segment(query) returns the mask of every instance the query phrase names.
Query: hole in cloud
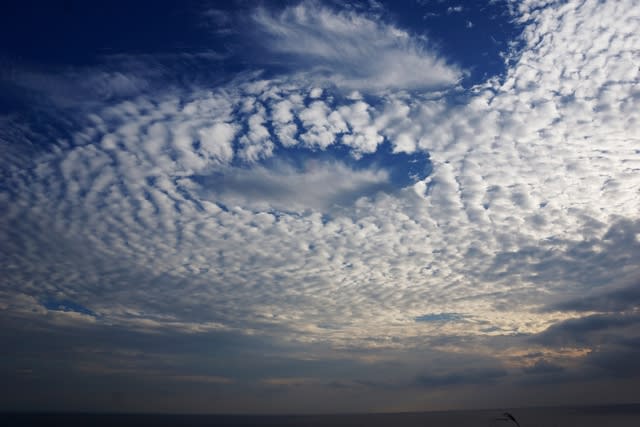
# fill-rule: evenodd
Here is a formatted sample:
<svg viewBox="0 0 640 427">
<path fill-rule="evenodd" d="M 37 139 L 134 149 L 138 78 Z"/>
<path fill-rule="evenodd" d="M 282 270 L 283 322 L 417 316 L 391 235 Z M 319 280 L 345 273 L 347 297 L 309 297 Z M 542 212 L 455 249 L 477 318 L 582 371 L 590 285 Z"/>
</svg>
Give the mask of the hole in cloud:
<svg viewBox="0 0 640 427">
<path fill-rule="evenodd" d="M 94 312 L 78 303 L 66 299 L 62 300 L 53 299 L 47 299 L 42 302 L 42 305 L 49 310 L 56 311 L 69 312 L 73 312 L 87 315 L 96 317 L 96 315 Z"/>
<path fill-rule="evenodd" d="M 388 191 L 392 188 L 386 170 L 353 170 L 343 163 L 309 160 L 302 169 L 284 161 L 271 162 L 271 167 L 257 166 L 251 169 L 230 167 L 210 175 L 192 177 L 200 186 L 203 198 L 217 201 L 229 206 L 245 206 L 257 209 L 274 209 L 282 211 L 300 211 L 309 209 L 323 211 L 333 206 L 343 206 L 351 204 L 360 197 L 370 196 L 380 191 Z"/>
<path fill-rule="evenodd" d="M 426 153 L 393 153 L 390 144 L 385 143 L 374 153 L 355 158 L 351 155 L 348 147 L 335 146 L 323 151 L 314 151 L 303 148 L 279 149 L 274 156 L 253 165 L 233 165 L 205 175 L 195 175 L 190 178 L 198 185 L 201 197 L 230 206 L 245 206 L 257 209 L 275 209 L 283 212 L 308 210 L 326 211 L 333 207 L 348 207 L 361 197 L 371 197 L 380 192 L 391 193 L 411 185 L 427 176 L 431 170 L 431 164 Z"/>
</svg>

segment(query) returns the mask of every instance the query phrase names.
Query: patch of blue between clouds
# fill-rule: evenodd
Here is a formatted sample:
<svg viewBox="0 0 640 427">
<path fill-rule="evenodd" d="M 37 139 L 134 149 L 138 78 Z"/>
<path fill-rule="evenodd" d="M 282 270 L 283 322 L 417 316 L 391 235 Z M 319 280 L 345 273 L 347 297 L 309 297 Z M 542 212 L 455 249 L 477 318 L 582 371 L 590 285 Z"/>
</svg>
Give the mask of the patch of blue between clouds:
<svg viewBox="0 0 640 427">
<path fill-rule="evenodd" d="M 270 169 L 277 169 L 276 163 L 284 163 L 301 172 L 305 171 L 311 163 L 341 163 L 355 171 L 370 170 L 385 170 L 389 175 L 391 186 L 398 188 L 404 188 L 426 178 L 432 171 L 432 164 L 426 151 L 418 151 L 409 154 L 402 152 L 394 153 L 392 145 L 387 138 L 377 147 L 375 152 L 355 156 L 352 148 L 339 142 L 342 134 L 336 134 L 336 142 L 324 149 L 309 147 L 301 145 L 290 147 L 283 146 L 275 136 L 276 130 L 271 121 L 267 120 L 263 125 L 269 131 L 271 139 L 275 146 L 272 155 L 256 163 Z M 308 108 L 313 102 L 323 101 L 331 108 L 333 104 L 344 105 L 352 102 L 342 99 L 338 102 L 331 102 L 340 96 L 337 92 L 320 98 L 307 100 L 306 104 Z M 295 138 L 299 141 L 302 132 L 307 131 L 296 114 L 294 121 L 298 128 Z M 235 157 L 230 166 L 242 168 L 250 168 L 254 166 Z M 243 132 L 234 139 L 234 150 L 238 151 L 240 136 L 249 132 L 246 123 Z M 373 97 L 365 100 L 372 108 L 378 106 Z"/>
<path fill-rule="evenodd" d="M 223 193 L 251 195 L 254 200 L 268 200 L 271 205 L 273 214 L 283 213 L 295 214 L 301 210 L 288 206 L 285 201 L 292 197 L 296 190 L 280 181 L 284 177 L 294 180 L 317 168 L 321 170 L 338 166 L 356 172 L 384 172 L 387 180 L 361 185 L 353 189 L 346 188 L 337 191 L 329 190 L 327 194 L 318 193 L 318 204 L 312 203 L 305 207 L 323 211 L 323 223 L 331 219 L 328 210 L 332 206 L 348 206 L 360 197 L 372 197 L 379 193 L 391 194 L 406 188 L 427 177 L 432 172 L 432 165 L 427 152 L 405 153 L 393 153 L 392 145 L 387 140 L 379 145 L 375 152 L 354 157 L 350 147 L 336 143 L 323 150 L 299 146 L 287 148 L 279 146 L 274 150 L 273 155 L 256 163 L 236 162 L 230 166 L 202 175 L 190 175 L 190 179 L 201 187 L 205 199 L 213 196 L 212 200 L 221 208 L 226 210 Z M 273 173 L 274 180 L 258 181 L 259 174 L 254 176 L 249 170 L 260 167 Z M 208 194 L 209 189 L 213 192 Z"/>
<path fill-rule="evenodd" d="M 255 194 L 256 198 L 272 193 L 277 197 L 285 197 L 290 189 L 284 188 L 273 188 L 273 183 L 252 181 L 250 170 L 258 167 L 271 172 L 276 176 L 285 176 L 290 173 L 292 178 L 297 174 L 303 175 L 313 169 L 337 166 L 346 168 L 354 172 L 384 172 L 388 178 L 383 182 L 373 182 L 369 185 L 362 186 L 356 191 L 337 195 L 332 201 L 340 205 L 348 205 L 358 198 L 372 196 L 378 192 L 392 193 L 410 186 L 430 175 L 433 168 L 427 151 L 417 151 L 412 153 L 394 152 L 392 142 L 386 137 L 373 153 L 357 153 L 352 147 L 341 143 L 342 133 L 335 134 L 335 142 L 325 148 L 302 145 L 302 143 L 288 147 L 281 144 L 276 135 L 277 133 L 272 122 L 268 119 L 263 125 L 267 129 L 274 144 L 273 151 L 267 156 L 255 162 L 248 162 L 236 155 L 227 167 L 222 167 L 204 174 L 195 174 L 188 177 L 203 188 L 223 192 L 227 191 L 236 192 L 241 188 L 243 194 Z M 312 102 L 323 101 L 330 108 L 351 103 L 351 100 L 342 99 L 340 94 L 331 89 L 326 89 L 322 98 L 306 100 L 307 108 Z M 233 145 L 236 154 L 241 148 L 240 138 L 249 131 L 245 122 L 245 128 L 234 138 Z M 295 137 L 299 142 L 306 129 L 296 115 L 294 121 L 298 129 Z M 365 100 L 371 108 L 376 108 L 380 101 L 374 98 Z M 274 212 L 290 212 L 281 202 Z M 223 201 L 216 197 L 215 201 L 222 209 L 226 208 Z M 248 184 L 247 179 L 251 181 L 251 188 L 246 188 Z M 291 213 L 297 211 L 291 208 Z"/>
<path fill-rule="evenodd" d="M 514 48 L 518 50 L 519 44 L 514 44 L 522 30 L 522 25 L 516 22 L 509 14 L 504 0 L 482 2 L 462 1 L 403 2 L 385 3 L 391 17 L 402 28 L 406 28 L 412 33 L 425 35 L 453 63 L 459 65 L 468 72 L 461 83 L 466 88 L 482 82 L 491 77 L 501 75 L 506 71 L 505 54 Z"/>
<path fill-rule="evenodd" d="M 444 312 L 440 313 L 430 313 L 415 317 L 415 322 L 431 322 L 438 323 L 455 322 L 459 322 L 466 321 L 467 316 L 460 313 L 452 312 Z"/>
<path fill-rule="evenodd" d="M 385 170 L 389 175 L 391 186 L 398 188 L 404 188 L 426 178 L 432 171 L 432 164 L 426 151 L 417 151 L 413 153 L 393 152 L 393 146 L 386 137 L 373 153 L 366 153 L 356 156 L 352 148 L 340 142 L 341 134 L 336 134 L 336 142 L 324 149 L 309 147 L 301 145 L 290 147 L 284 147 L 275 136 L 276 132 L 272 122 L 267 120 L 263 125 L 267 128 L 275 145 L 273 155 L 258 162 L 269 169 L 276 167 L 276 163 L 285 163 L 302 173 L 314 162 L 319 164 L 340 163 L 355 171 L 370 170 Z M 339 93 L 325 90 L 324 95 L 320 98 L 307 100 L 306 104 L 308 108 L 313 102 L 323 101 L 331 108 L 337 105 L 345 105 L 352 102 L 341 98 Z M 298 128 L 295 138 L 299 140 L 305 128 L 296 114 L 294 121 Z M 232 162 L 232 166 L 246 168 L 254 166 L 245 163 L 236 158 Z M 364 101 L 375 109 L 379 103 L 374 97 L 368 97 Z M 238 136 L 234 142 L 234 148 L 238 150 Z"/>
<path fill-rule="evenodd" d="M 42 301 L 42 305 L 49 310 L 55 311 L 70 312 L 74 312 L 92 316 L 97 316 L 94 312 L 80 304 L 66 299 L 59 300 L 57 299 L 49 298 Z"/>
</svg>

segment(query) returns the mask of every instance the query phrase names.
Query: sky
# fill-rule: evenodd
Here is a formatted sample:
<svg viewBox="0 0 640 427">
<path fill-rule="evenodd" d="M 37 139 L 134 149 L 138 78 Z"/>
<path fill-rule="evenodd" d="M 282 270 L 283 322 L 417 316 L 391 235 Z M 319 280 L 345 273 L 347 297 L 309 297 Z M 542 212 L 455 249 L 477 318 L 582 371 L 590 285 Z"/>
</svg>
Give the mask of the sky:
<svg viewBox="0 0 640 427">
<path fill-rule="evenodd" d="M 0 6 L 0 337 L 0 410 L 222 413 L 311 413 L 411 411 L 635 402 L 640 384 L 640 5 L 637 0 L 361 1 L 91 2 L 71 1 L 9 1 Z"/>
</svg>

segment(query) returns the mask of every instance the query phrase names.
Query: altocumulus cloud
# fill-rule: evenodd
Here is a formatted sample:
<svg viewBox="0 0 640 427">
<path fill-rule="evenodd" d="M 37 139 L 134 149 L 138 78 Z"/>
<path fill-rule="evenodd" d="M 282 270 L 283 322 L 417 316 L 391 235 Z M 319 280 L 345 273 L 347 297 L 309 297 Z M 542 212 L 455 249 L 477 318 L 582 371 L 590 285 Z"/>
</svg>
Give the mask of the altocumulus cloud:
<svg viewBox="0 0 640 427">
<path fill-rule="evenodd" d="M 523 373 L 572 372 L 578 360 L 606 371 L 612 359 L 606 349 L 631 348 L 638 338 L 629 325 L 637 325 L 637 216 L 640 209 L 640 144 L 638 55 L 640 8 L 635 1 L 544 3 L 529 1 L 510 4 L 516 20 L 523 26 L 520 50 L 511 54 L 506 73 L 461 93 L 454 87 L 464 73 L 412 34 L 355 11 L 337 12 L 309 2 L 275 12 L 258 8 L 248 19 L 255 23 L 255 41 L 272 53 L 274 62 L 288 61 L 287 72 L 271 76 L 247 73 L 217 86 L 139 95 L 93 107 L 80 128 L 30 158 L 3 157 L 3 183 L 0 188 L 2 257 L 0 299 L 2 316 L 43 319 L 57 324 L 99 323 L 146 332 L 168 328 L 189 333 L 229 332 L 270 336 L 304 345 L 328 344 L 337 349 L 417 348 L 442 337 L 467 337 L 438 347 L 457 351 L 480 336 L 529 335 L 497 350 L 473 344 Z M 399 186 L 383 161 L 356 168 L 359 161 L 382 151 L 387 145 L 392 155 L 411 155 L 431 164 L 431 171 Z M 501 381 L 508 373 L 494 359 L 486 369 L 423 374 L 414 381 L 422 387 Z M 595 320 L 614 323 L 615 341 L 599 340 Z M 565 343 L 565 332 L 582 325 L 589 331 L 582 342 Z M 539 357 L 519 357 L 517 347 L 539 349 Z M 56 310 L 46 301 L 69 301 L 68 309 Z M 585 359 L 595 345 L 606 346 Z M 295 161 L 315 155 L 313 162 Z M 3 131 L 3 144 L 12 136 Z"/>
</svg>

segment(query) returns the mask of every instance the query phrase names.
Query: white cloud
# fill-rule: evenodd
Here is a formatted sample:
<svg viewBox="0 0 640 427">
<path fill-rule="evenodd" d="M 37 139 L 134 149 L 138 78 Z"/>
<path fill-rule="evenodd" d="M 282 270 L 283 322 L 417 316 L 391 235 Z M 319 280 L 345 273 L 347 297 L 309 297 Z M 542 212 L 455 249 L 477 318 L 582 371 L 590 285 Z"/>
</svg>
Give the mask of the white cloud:
<svg viewBox="0 0 640 427">
<path fill-rule="evenodd" d="M 317 87 L 311 90 L 310 95 L 309 93 L 310 98 L 318 98 L 322 95 L 323 91 L 321 88 L 317 88 Z"/>
<path fill-rule="evenodd" d="M 209 177 L 200 177 L 204 184 L 201 192 L 203 198 L 221 202 L 228 206 L 241 206 L 260 211 L 276 210 L 286 212 L 303 212 L 309 209 L 322 212 L 329 212 L 337 207 L 352 205 L 358 198 L 375 195 L 376 192 L 388 190 L 390 186 L 388 175 L 385 171 L 354 171 L 339 163 L 331 163 L 310 160 L 306 164 L 304 170 L 299 170 L 284 162 L 277 163 L 269 168 L 255 167 L 250 170 L 230 169 Z"/>
<path fill-rule="evenodd" d="M 433 88 L 453 85 L 462 77 L 461 71 L 456 67 L 447 63 L 445 59 L 418 38 L 392 25 L 378 22 L 374 19 L 355 12 L 335 12 L 314 2 L 305 2 L 289 7 L 276 15 L 264 9 L 260 9 L 252 16 L 258 31 L 256 41 L 262 44 L 274 54 L 283 55 L 285 63 L 299 71 L 312 72 L 315 79 L 326 79 L 340 87 L 359 89 L 418 89 Z"/>
<path fill-rule="evenodd" d="M 222 163 L 227 164 L 233 159 L 233 139 L 237 131 L 236 127 L 234 125 L 227 123 L 217 123 L 209 127 L 198 130 L 202 150 L 208 154 L 212 159 L 216 159 Z"/>
<path fill-rule="evenodd" d="M 317 147 L 324 149 L 335 142 L 336 138 L 336 134 L 347 132 L 347 127 L 341 116 L 335 111 L 332 112 L 323 101 L 314 101 L 311 105 L 300 112 L 299 117 L 307 131 L 301 134 L 301 139 L 308 147 Z"/>
<path fill-rule="evenodd" d="M 372 121 L 369 111 L 369 105 L 362 101 L 358 101 L 351 105 L 347 106 L 343 106 L 338 109 L 339 113 L 349 125 L 352 132 L 343 136 L 342 141 L 345 145 L 352 147 L 357 154 L 364 153 L 372 153 L 376 151 L 379 144 L 383 142 L 383 136 L 378 133 L 378 130 Z"/>
<path fill-rule="evenodd" d="M 242 147 L 239 153 L 240 157 L 245 160 L 250 162 L 254 162 L 266 157 L 270 157 L 274 146 L 270 138 L 270 134 L 267 128 L 264 126 L 265 122 L 264 112 L 262 108 L 259 111 L 249 117 L 248 122 L 249 132 L 241 137 L 239 141 Z"/>
</svg>

